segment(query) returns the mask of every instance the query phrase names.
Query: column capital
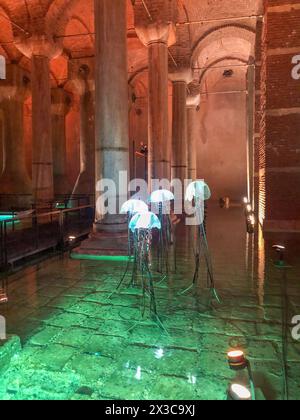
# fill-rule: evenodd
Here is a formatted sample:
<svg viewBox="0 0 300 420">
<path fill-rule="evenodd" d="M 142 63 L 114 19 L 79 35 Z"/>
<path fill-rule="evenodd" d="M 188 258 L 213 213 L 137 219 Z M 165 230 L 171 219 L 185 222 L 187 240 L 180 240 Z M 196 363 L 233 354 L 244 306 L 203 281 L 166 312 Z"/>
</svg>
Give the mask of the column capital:
<svg viewBox="0 0 300 420">
<path fill-rule="evenodd" d="M 69 60 L 68 65 L 68 75 L 69 81 L 67 84 L 67 89 L 65 89 L 75 93 L 80 96 L 84 95 L 87 91 L 94 92 L 95 90 L 95 59 L 89 58 L 91 59 L 75 59 Z"/>
<path fill-rule="evenodd" d="M 61 55 L 63 49 L 60 43 L 56 42 L 53 38 L 46 35 L 37 35 L 35 34 L 28 38 L 24 37 L 20 37 L 15 40 L 15 45 L 18 50 L 29 59 L 34 56 L 38 56 L 47 58 L 50 60 L 57 57 Z"/>
<path fill-rule="evenodd" d="M 181 68 L 176 68 L 172 71 L 169 74 L 169 79 L 174 83 L 180 83 L 180 82 L 188 84 L 192 82 L 193 78 L 193 73 L 191 68 L 187 67 L 179 67 Z"/>
<path fill-rule="evenodd" d="M 30 86 L 31 82 L 29 73 L 21 68 L 16 64 L 12 63 L 7 65 L 7 71 L 6 69 L 7 74 L 5 80 L 0 80 L 0 101 L 7 99 L 13 98 L 20 101 L 20 102 L 24 102 L 26 98 L 30 95 Z"/>
<path fill-rule="evenodd" d="M 199 107 L 201 102 L 201 97 L 200 93 L 195 95 L 193 94 L 191 94 L 187 96 L 187 100 L 186 104 L 188 109 L 195 109 Z"/>
<path fill-rule="evenodd" d="M 161 43 L 165 44 L 170 47 L 176 43 L 176 28 L 174 24 L 170 22 L 167 23 L 163 22 L 157 22 L 153 23 L 136 25 L 136 32 L 141 42 L 146 46 L 157 43 Z"/>
<path fill-rule="evenodd" d="M 66 92 L 63 88 L 55 88 L 51 90 L 51 111 L 52 115 L 63 116 L 65 117 L 71 109 L 72 101 L 71 95 Z"/>
</svg>

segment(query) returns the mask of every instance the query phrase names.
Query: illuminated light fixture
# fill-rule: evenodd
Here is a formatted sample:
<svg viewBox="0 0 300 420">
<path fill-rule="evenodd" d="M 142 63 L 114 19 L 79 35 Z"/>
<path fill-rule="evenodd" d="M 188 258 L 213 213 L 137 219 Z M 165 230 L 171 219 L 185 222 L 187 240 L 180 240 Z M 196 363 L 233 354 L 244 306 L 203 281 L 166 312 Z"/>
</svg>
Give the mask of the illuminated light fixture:
<svg viewBox="0 0 300 420">
<path fill-rule="evenodd" d="M 3 213 L 1 214 L 0 215 L 0 222 L 4 221 L 8 221 L 12 220 L 16 217 L 13 213 L 7 214 Z"/>
<path fill-rule="evenodd" d="M 238 401 L 251 401 L 252 399 L 251 393 L 248 388 L 242 385 L 238 384 L 232 384 L 229 389 L 229 396 L 231 400 Z"/>
<path fill-rule="evenodd" d="M 137 368 L 136 376 L 135 374 L 135 379 L 139 380 L 139 382 L 142 378 L 142 370 L 140 366 Z"/>
<path fill-rule="evenodd" d="M 243 351 L 239 350 L 236 350 L 228 352 L 228 361 L 231 369 L 235 370 L 244 369 L 247 367 L 248 363 L 248 361 L 245 357 L 245 355 Z"/>
<path fill-rule="evenodd" d="M 69 236 L 68 240 L 70 241 L 68 242 L 72 242 L 76 241 L 76 237 L 74 236 Z"/>
<path fill-rule="evenodd" d="M 155 358 L 159 360 L 163 358 L 164 356 L 164 350 L 160 348 L 161 349 L 157 349 L 155 352 Z"/>
<path fill-rule="evenodd" d="M 143 213 L 148 212 L 148 208 L 147 204 L 140 200 L 136 200 L 132 199 L 127 201 L 122 205 L 121 212 L 121 214 L 129 214 L 133 215 L 137 213 Z"/>
<path fill-rule="evenodd" d="M 146 229 L 148 230 L 157 229 L 161 230 L 162 226 L 160 221 L 156 215 L 154 213 L 147 211 L 148 212 L 141 213 L 137 213 L 131 220 L 129 224 L 129 230 L 133 232 L 140 229 Z"/>
<path fill-rule="evenodd" d="M 243 198 L 243 202 L 246 206 L 246 204 L 249 204 L 249 199 L 246 197 Z"/>
<path fill-rule="evenodd" d="M 285 264 L 284 260 L 286 248 L 285 246 L 278 244 L 274 244 L 272 248 L 274 249 L 279 256 L 279 260 L 277 261 L 276 261 L 275 265 L 280 266 L 284 266 Z"/>
<path fill-rule="evenodd" d="M 197 383 L 197 379 L 196 376 L 189 374 L 188 377 L 188 383 L 194 385 Z"/>
<path fill-rule="evenodd" d="M 278 251 L 285 251 L 286 247 L 285 249 L 285 246 L 279 245 L 274 245 L 273 248 L 274 248 Z"/>
<path fill-rule="evenodd" d="M 174 195 L 171 191 L 164 189 L 160 190 L 157 190 L 152 193 L 150 197 L 150 202 L 154 204 L 164 203 L 172 201 L 175 199 Z"/>
<path fill-rule="evenodd" d="M 190 201 L 191 202 L 195 198 L 201 199 L 205 201 L 210 199 L 211 197 L 211 192 L 209 186 L 203 181 L 199 180 L 193 182 L 188 185 L 186 192 L 186 198 L 185 196 L 186 201 Z"/>
<path fill-rule="evenodd" d="M 253 224 L 253 227 L 256 223 L 256 219 L 254 215 L 255 214 L 252 214 L 249 219 L 252 226 Z"/>
<path fill-rule="evenodd" d="M 0 304 L 3 304 L 8 302 L 8 297 L 6 293 L 2 292 L 1 294 L 0 292 Z"/>
<path fill-rule="evenodd" d="M 96 255 L 82 254 L 72 253 L 71 256 L 72 259 L 75 260 L 98 261 L 102 261 L 119 262 L 127 262 L 132 260 L 132 257 L 128 256 L 122 256 L 102 255 Z"/>
<path fill-rule="evenodd" d="M 229 391 L 229 395 L 232 399 L 237 400 L 256 400 L 256 393 L 254 381 L 250 361 L 246 357 L 242 350 L 230 350 L 227 354 L 229 365 L 232 370 L 238 371 L 243 370 L 247 370 L 248 373 L 251 392 L 247 388 L 237 384 L 231 385 Z M 240 398 L 241 395 L 243 395 L 243 391 L 246 395 L 250 394 L 250 398 Z M 242 392 L 241 388 L 245 388 Z"/>
<path fill-rule="evenodd" d="M 256 218 L 253 212 L 249 213 L 246 212 L 246 219 L 247 231 L 249 234 L 253 234 L 255 233 L 256 219 Z"/>
<path fill-rule="evenodd" d="M 249 213 L 253 212 L 252 211 L 252 206 L 249 204 L 247 204 L 246 207 L 246 211 Z"/>
</svg>

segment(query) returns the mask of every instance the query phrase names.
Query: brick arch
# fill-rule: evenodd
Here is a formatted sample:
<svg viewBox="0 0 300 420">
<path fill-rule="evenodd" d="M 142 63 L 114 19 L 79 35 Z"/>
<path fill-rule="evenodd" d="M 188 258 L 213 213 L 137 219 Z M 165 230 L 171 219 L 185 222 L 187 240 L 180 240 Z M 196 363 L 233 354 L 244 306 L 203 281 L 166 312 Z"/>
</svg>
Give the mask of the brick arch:
<svg viewBox="0 0 300 420">
<path fill-rule="evenodd" d="M 187 8 L 184 0 L 177 0 L 177 4 L 179 15 L 179 20 L 181 20 L 181 14 L 183 15 L 183 19 L 190 23 L 191 20 L 189 14 L 188 8 Z M 187 25 L 187 27 L 182 29 L 188 32 L 189 44 L 192 45 L 192 38 L 191 29 L 189 25 Z"/>
<path fill-rule="evenodd" d="M 144 72 L 148 71 L 148 65 L 147 65 L 140 67 L 138 70 L 134 71 L 134 72 L 130 77 L 128 81 L 129 84 L 132 85 L 134 84 L 136 79 L 140 77 Z"/>
<path fill-rule="evenodd" d="M 14 33 L 13 26 L 11 18 L 10 13 L 7 7 L 0 6 L 0 44 L 1 42 L 0 49 L 0 54 L 4 55 L 8 60 L 13 60 L 11 59 L 18 60 L 19 55 L 13 43 L 14 37 Z"/>
<path fill-rule="evenodd" d="M 201 73 L 199 79 L 199 85 L 201 86 L 207 73 L 209 70 L 210 69 L 216 65 L 224 61 L 228 61 L 228 60 L 232 61 L 236 61 L 244 64 L 248 64 L 249 61 L 237 56 L 225 56 L 223 57 L 218 59 L 210 63 Z"/>
<path fill-rule="evenodd" d="M 72 34 L 72 29 L 71 29 L 74 24 L 78 26 L 80 28 L 79 33 L 82 28 L 83 33 L 89 34 L 85 37 L 86 42 L 85 47 L 86 49 L 88 47 L 93 48 L 94 44 L 94 35 L 91 34 L 91 29 L 85 21 L 84 19 L 83 19 L 79 16 L 73 16 L 68 22 L 68 23 L 65 28 L 65 35 L 67 35 L 67 31 L 70 26 L 70 30 Z M 77 40 L 74 38 L 66 38 L 64 39 L 63 40 L 63 46 L 68 50 L 70 50 L 69 46 L 73 44 Z"/>
<path fill-rule="evenodd" d="M 254 48 L 255 42 L 255 36 L 256 30 L 245 25 L 232 23 L 230 24 L 222 25 L 215 27 L 211 29 L 201 36 L 194 46 L 192 50 L 192 61 L 193 65 L 198 59 L 201 55 L 201 52 L 207 47 L 214 42 L 220 40 L 224 38 L 235 38 L 244 40 L 250 43 Z"/>
<path fill-rule="evenodd" d="M 148 67 L 144 67 L 142 68 L 141 68 L 131 76 L 128 83 L 130 85 L 137 97 L 147 97 L 148 93 L 148 88 L 147 81 L 144 80 L 146 76 L 145 76 L 148 70 Z"/>
<path fill-rule="evenodd" d="M 72 17 L 73 13 L 73 9 L 80 0 L 53 0 L 49 7 L 46 14 L 45 19 L 46 20 L 45 24 L 47 33 L 51 33 L 54 35 L 64 35 L 67 25 Z"/>
<path fill-rule="evenodd" d="M 74 15 L 74 8 L 83 0 L 51 0 L 52 2 L 47 12 L 46 19 L 46 28 L 48 33 L 53 33 L 54 35 L 63 36 L 65 33 L 66 28 L 70 20 Z M 133 21 L 133 8 L 131 0 L 127 0 L 128 12 L 128 17 L 130 21 Z M 93 8 L 93 1 L 92 6 Z"/>
</svg>

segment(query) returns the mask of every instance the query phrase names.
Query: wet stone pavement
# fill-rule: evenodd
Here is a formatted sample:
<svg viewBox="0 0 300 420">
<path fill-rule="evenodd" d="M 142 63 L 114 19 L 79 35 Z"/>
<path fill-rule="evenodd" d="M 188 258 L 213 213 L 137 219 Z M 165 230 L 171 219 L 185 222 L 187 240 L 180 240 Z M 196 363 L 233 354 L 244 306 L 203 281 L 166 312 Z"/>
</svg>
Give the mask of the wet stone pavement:
<svg viewBox="0 0 300 420">
<path fill-rule="evenodd" d="M 19 336 L 22 341 L 22 350 L 15 353 L 6 372 L 0 378 L 0 400 L 39 399 L 128 399 L 168 399 L 225 400 L 228 386 L 233 380 L 246 381 L 244 374 L 230 371 L 225 355 L 229 349 L 243 349 L 251 361 L 257 388 L 260 388 L 266 399 L 283 399 L 285 365 L 289 399 L 300 399 L 300 343 L 292 339 L 292 317 L 300 313 L 300 273 L 297 247 L 296 257 L 290 252 L 291 268 L 284 270 L 276 268 L 272 262 L 271 242 L 265 241 L 259 231 L 255 237 L 246 236 L 243 214 L 239 207 L 228 211 L 212 208 L 209 212 L 208 228 L 210 249 L 213 257 L 216 285 L 222 304 L 212 301 L 209 290 L 205 289 L 206 279 L 205 266 L 201 270 L 198 287 L 185 295 L 179 294 L 193 281 L 194 259 L 191 236 L 181 233 L 178 238 L 178 271 L 170 274 L 167 281 L 160 282 L 160 276 L 155 276 L 157 306 L 165 331 L 152 321 L 147 312 L 142 318 L 142 295 L 140 289 L 123 287 L 111 297 L 124 272 L 126 264 L 121 262 L 89 261 L 73 261 L 68 258 L 52 260 L 27 269 L 15 275 L 9 285 L 9 303 L 0 306 L 0 314 L 6 317 L 8 333 Z M 282 320 L 285 313 L 289 322 L 285 358 L 282 343 Z M 283 296 L 285 285 L 287 294 L 286 305 Z"/>
</svg>

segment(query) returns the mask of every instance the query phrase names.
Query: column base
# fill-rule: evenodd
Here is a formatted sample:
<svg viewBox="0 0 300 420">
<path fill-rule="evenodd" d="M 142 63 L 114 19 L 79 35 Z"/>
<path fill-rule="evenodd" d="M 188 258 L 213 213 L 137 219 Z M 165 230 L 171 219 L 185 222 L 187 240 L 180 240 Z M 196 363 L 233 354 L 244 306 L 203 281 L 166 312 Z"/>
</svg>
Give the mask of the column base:
<svg viewBox="0 0 300 420">
<path fill-rule="evenodd" d="M 98 256 L 128 256 L 128 228 L 126 216 L 120 215 L 108 215 L 101 221 L 95 223 L 93 232 L 88 239 L 81 244 L 81 246 L 74 251 L 76 257 L 82 256 L 84 260 L 89 256 L 93 257 Z"/>
</svg>

